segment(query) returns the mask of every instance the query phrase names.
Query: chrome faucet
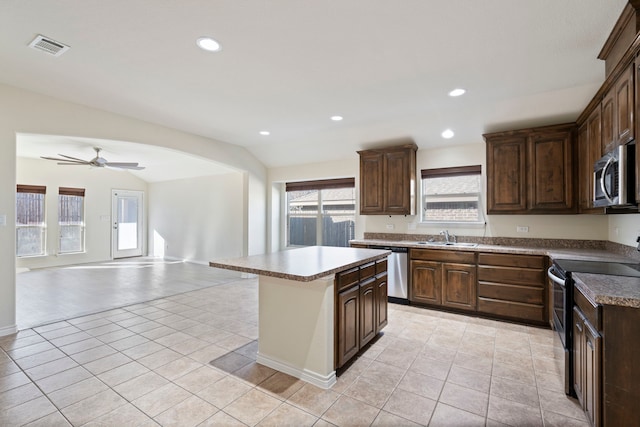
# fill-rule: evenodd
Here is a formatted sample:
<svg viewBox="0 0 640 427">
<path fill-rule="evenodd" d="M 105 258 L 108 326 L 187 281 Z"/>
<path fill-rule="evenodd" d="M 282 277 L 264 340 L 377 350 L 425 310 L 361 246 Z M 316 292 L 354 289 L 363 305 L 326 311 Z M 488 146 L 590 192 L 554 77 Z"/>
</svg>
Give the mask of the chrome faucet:
<svg viewBox="0 0 640 427">
<path fill-rule="evenodd" d="M 447 244 L 452 243 L 456 243 L 456 238 L 454 235 L 450 235 L 449 231 L 447 230 L 443 230 L 439 233 L 442 235 L 444 235 L 445 239 L 445 241 Z"/>
</svg>

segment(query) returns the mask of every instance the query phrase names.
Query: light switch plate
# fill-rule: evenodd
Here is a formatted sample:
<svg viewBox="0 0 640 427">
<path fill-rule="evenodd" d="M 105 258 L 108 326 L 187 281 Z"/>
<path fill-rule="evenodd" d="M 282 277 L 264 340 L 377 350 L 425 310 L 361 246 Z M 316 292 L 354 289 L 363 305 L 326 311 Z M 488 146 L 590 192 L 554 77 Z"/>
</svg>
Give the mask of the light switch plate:
<svg viewBox="0 0 640 427">
<path fill-rule="evenodd" d="M 517 232 L 522 233 L 528 233 L 529 231 L 529 227 L 527 226 L 517 226 L 516 229 Z"/>
</svg>

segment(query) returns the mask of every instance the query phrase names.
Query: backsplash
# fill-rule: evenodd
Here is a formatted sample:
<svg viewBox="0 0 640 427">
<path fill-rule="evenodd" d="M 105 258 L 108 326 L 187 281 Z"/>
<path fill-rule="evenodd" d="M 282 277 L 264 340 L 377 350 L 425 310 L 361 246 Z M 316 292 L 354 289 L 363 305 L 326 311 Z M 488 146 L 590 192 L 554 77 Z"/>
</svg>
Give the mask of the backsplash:
<svg viewBox="0 0 640 427">
<path fill-rule="evenodd" d="M 560 239 L 528 238 L 494 237 L 460 236 L 456 236 L 458 241 L 463 242 L 475 243 L 489 245 L 563 249 L 586 249 L 603 250 L 628 257 L 632 259 L 640 261 L 640 253 L 633 247 L 608 241 L 596 240 Z M 443 240 L 443 237 L 439 235 L 417 234 L 383 233 L 378 233 L 364 232 L 364 239 L 398 241 L 426 241 L 431 240 L 436 241 Z"/>
</svg>

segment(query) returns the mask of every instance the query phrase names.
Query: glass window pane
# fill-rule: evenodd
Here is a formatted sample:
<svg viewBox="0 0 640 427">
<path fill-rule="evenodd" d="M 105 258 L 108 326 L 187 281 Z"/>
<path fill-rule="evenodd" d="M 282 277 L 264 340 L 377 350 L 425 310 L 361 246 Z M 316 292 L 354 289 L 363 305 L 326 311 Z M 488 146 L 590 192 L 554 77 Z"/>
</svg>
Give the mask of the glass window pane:
<svg viewBox="0 0 640 427">
<path fill-rule="evenodd" d="M 16 196 L 16 256 L 36 256 L 45 254 L 45 194 L 18 192 Z"/>
<path fill-rule="evenodd" d="M 483 219 L 480 204 L 480 197 L 481 185 L 480 174 L 443 177 L 427 177 L 422 179 L 423 209 L 423 221 L 462 222 L 479 222 Z"/>
<path fill-rule="evenodd" d="M 288 208 L 287 221 L 287 238 L 288 236 L 287 246 L 312 246 L 317 244 L 317 223 L 319 200 L 319 190 L 306 190 L 304 191 L 295 191 L 287 192 L 287 204 Z"/>
<path fill-rule="evenodd" d="M 342 188 L 340 189 L 327 189 L 321 190 L 322 200 L 323 223 L 322 232 L 322 244 L 326 246 L 349 247 L 349 240 L 353 239 L 355 235 L 355 188 Z"/>
<path fill-rule="evenodd" d="M 118 209 L 118 216 L 117 220 L 118 224 L 118 239 L 117 250 L 123 250 L 134 249 L 138 248 L 138 197 L 128 197 L 120 196 L 118 199 L 119 204 Z"/>
<path fill-rule="evenodd" d="M 59 237 L 59 253 L 83 252 L 84 248 L 84 197 L 71 195 L 58 195 L 58 205 Z"/>
</svg>

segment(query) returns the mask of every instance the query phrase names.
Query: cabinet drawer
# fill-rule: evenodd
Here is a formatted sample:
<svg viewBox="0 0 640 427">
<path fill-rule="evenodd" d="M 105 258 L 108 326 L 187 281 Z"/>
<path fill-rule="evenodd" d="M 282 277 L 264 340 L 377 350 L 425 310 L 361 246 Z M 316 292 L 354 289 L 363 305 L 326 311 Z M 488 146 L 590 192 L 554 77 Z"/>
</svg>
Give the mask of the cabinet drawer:
<svg viewBox="0 0 640 427">
<path fill-rule="evenodd" d="M 478 264 L 497 266 L 516 267 L 538 269 L 545 269 L 545 257 L 543 256 L 520 255 L 512 254 L 486 253 L 480 253 L 478 257 Z"/>
<path fill-rule="evenodd" d="M 375 262 L 371 262 L 371 263 L 364 265 L 360 267 L 360 279 L 361 281 L 369 278 L 374 276 L 376 273 L 376 266 Z"/>
<path fill-rule="evenodd" d="M 541 287 L 544 287 L 545 283 L 545 270 L 528 269 L 509 267 L 497 267 L 493 266 L 479 265 L 478 268 L 478 279 L 482 281 L 494 282 L 498 283 L 517 284 Z"/>
<path fill-rule="evenodd" d="M 497 283 L 479 282 L 478 285 L 478 296 L 492 299 L 518 302 L 539 305 L 543 305 L 544 301 L 544 289 L 527 286 L 513 285 Z"/>
<path fill-rule="evenodd" d="M 574 303 L 578 306 L 589 323 L 595 327 L 598 331 L 602 331 L 602 326 L 601 305 L 593 305 L 580 291 L 577 287 L 574 287 Z"/>
<path fill-rule="evenodd" d="M 336 282 L 337 290 L 339 291 L 348 287 L 355 285 L 359 282 L 359 268 L 357 267 L 352 269 L 341 272 L 336 274 Z"/>
<path fill-rule="evenodd" d="M 413 259 L 432 261 L 448 262 L 468 264 L 475 264 L 475 252 L 469 252 L 459 251 L 420 249 L 412 249 L 410 251 L 410 258 Z"/>
<path fill-rule="evenodd" d="M 376 262 L 376 266 L 375 271 L 376 269 L 376 274 L 380 274 L 384 272 L 386 273 L 388 269 L 388 266 L 387 259 L 383 259 Z"/>
<path fill-rule="evenodd" d="M 509 318 L 536 322 L 539 323 L 546 323 L 547 320 L 544 306 L 540 305 L 529 304 L 498 300 L 482 297 L 478 297 L 478 311 L 483 313 L 492 314 Z"/>
</svg>

